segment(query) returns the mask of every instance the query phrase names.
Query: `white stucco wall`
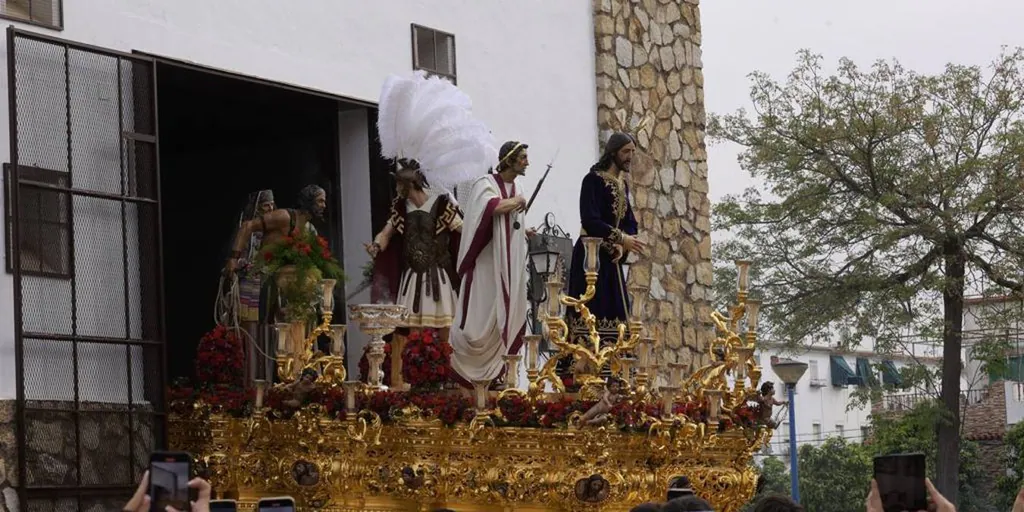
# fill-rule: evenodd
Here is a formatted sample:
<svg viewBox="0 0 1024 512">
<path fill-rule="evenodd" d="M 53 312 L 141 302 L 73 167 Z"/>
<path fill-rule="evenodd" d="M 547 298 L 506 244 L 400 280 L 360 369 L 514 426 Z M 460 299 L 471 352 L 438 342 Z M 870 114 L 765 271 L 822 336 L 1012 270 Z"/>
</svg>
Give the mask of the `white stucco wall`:
<svg viewBox="0 0 1024 512">
<path fill-rule="evenodd" d="M 389 0 L 385 2 L 318 0 L 287 2 L 264 0 L 184 0 L 173 2 L 150 0 L 93 0 L 64 3 L 65 30 L 59 32 L 26 25 L 21 27 L 73 41 L 128 52 L 136 50 L 370 101 L 377 100 L 380 85 L 388 74 L 410 72 L 412 64 L 410 24 L 414 23 L 455 34 L 458 83 L 474 100 L 475 112 L 490 126 L 498 139 L 516 139 L 530 143 L 533 167 L 521 185 L 530 193 L 547 162 L 559 147 L 559 158 L 527 221 L 532 226 L 540 223 L 545 212 L 554 212 L 559 223 L 574 236 L 578 231 L 578 189 L 580 180 L 597 155 L 593 35 L 590 0 L 492 0 L 485 2 L 470 0 Z M 14 397 L 13 295 L 11 275 L 0 273 L 0 399 Z M 8 122 L 0 122 L 0 160 L 9 162 Z M 0 73 L 0 119 L 8 118 L 6 73 Z M 123 308 L 121 296 L 106 305 L 96 304 L 97 322 L 103 322 L 103 311 Z M 349 218 L 344 231 L 350 233 Z"/>
<path fill-rule="evenodd" d="M 852 385 L 844 387 L 833 386 L 831 382 L 830 356 L 834 354 L 828 347 L 815 347 L 804 349 L 794 355 L 793 351 L 767 347 L 758 351 L 756 356 L 762 369 L 761 382 L 774 381 L 778 400 L 788 400 L 786 391 L 781 379 L 775 375 L 771 367 L 770 359 L 773 355 L 782 358 L 793 358 L 810 364 L 808 370 L 797 384 L 795 400 L 796 436 L 798 446 L 805 444 L 819 445 L 828 437 L 843 437 L 849 442 L 859 442 L 863 440 L 863 428 L 870 426 L 870 405 L 850 408 L 851 397 L 858 387 Z M 776 408 L 775 412 L 780 423 L 770 443 L 772 456 L 780 457 L 788 464 L 789 458 L 783 455 L 789 444 L 789 423 L 788 410 L 783 413 L 781 408 Z M 866 357 L 873 365 L 889 358 L 898 369 L 910 363 L 907 357 L 874 355 L 868 351 L 842 355 L 848 364 L 854 371 L 857 357 Z M 926 354 L 922 352 L 915 356 L 933 358 L 938 352 Z M 929 364 L 938 364 L 932 359 L 921 359 Z M 815 434 L 815 425 L 818 425 L 819 436 Z"/>
</svg>

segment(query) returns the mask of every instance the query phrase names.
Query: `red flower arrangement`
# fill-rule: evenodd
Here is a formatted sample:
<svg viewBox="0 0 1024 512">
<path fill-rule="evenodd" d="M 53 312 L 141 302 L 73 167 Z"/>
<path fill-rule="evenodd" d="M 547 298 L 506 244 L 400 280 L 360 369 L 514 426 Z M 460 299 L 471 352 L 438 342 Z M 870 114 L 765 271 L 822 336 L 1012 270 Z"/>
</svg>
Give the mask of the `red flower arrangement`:
<svg viewBox="0 0 1024 512">
<path fill-rule="evenodd" d="M 474 414 L 472 403 L 469 399 L 460 395 L 441 393 L 411 393 L 387 391 L 379 391 L 369 395 L 357 395 L 356 410 L 369 410 L 380 416 L 382 420 L 386 422 L 394 420 L 394 412 L 411 405 L 417 407 L 424 418 L 435 418 L 439 420 L 446 426 L 451 426 L 461 421 L 470 421 Z M 328 403 L 324 404 L 334 417 L 344 420 L 347 415 L 344 409 L 344 398 L 331 396 L 329 392 L 325 399 Z"/>
<path fill-rule="evenodd" d="M 343 279 L 344 275 L 339 263 L 330 251 L 328 241 L 324 238 L 296 228 L 289 235 L 284 237 L 278 242 L 265 247 L 261 250 L 261 260 L 255 262 L 256 266 L 268 274 L 274 274 L 284 266 L 293 266 L 297 268 L 300 274 L 313 270 L 319 271 L 321 278 L 332 279 Z"/>
<path fill-rule="evenodd" d="M 195 364 L 196 378 L 198 387 L 205 389 L 220 385 L 225 385 L 242 387 L 244 378 L 244 357 L 242 341 L 233 330 L 229 329 L 222 325 L 219 325 L 202 337 L 198 346 Z"/>
<path fill-rule="evenodd" d="M 384 386 L 390 386 L 391 350 L 391 343 L 386 343 L 384 348 L 385 356 L 382 364 L 381 365 L 383 373 L 383 380 L 382 382 Z M 359 380 L 362 382 L 367 383 L 369 374 L 369 364 L 367 355 L 369 348 L 369 344 L 364 349 L 362 357 L 360 358 L 358 366 L 359 370 Z"/>
<path fill-rule="evenodd" d="M 451 345 L 446 341 L 438 339 L 436 330 L 432 329 L 411 330 L 401 355 L 402 359 L 402 372 L 404 380 L 414 389 L 418 390 L 433 389 L 440 389 L 451 378 L 450 358 L 452 351 Z"/>
</svg>

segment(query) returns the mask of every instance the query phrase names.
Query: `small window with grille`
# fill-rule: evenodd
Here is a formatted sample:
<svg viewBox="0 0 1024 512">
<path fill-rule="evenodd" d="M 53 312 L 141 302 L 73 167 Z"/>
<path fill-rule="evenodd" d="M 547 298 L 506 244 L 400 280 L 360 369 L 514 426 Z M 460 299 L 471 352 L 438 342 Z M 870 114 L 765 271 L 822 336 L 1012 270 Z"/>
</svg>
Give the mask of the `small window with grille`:
<svg viewBox="0 0 1024 512">
<path fill-rule="evenodd" d="M 69 173 L 28 166 L 20 166 L 20 183 L 18 213 L 12 211 L 11 192 L 12 174 L 10 164 L 3 164 L 4 178 L 6 269 L 8 273 L 13 273 L 14 245 L 12 241 L 14 219 L 19 222 L 21 274 L 70 279 L 73 274 L 71 253 L 73 249 L 71 221 L 71 195 L 63 189 L 70 188 Z"/>
<path fill-rule="evenodd" d="M 0 17 L 8 19 L 60 30 L 63 26 L 63 17 L 62 0 L 0 0 Z"/>
<path fill-rule="evenodd" d="M 424 70 L 429 74 L 449 79 L 453 84 L 457 83 L 455 39 L 455 35 L 418 25 L 412 24 L 412 39 L 413 69 L 418 70 Z"/>
</svg>

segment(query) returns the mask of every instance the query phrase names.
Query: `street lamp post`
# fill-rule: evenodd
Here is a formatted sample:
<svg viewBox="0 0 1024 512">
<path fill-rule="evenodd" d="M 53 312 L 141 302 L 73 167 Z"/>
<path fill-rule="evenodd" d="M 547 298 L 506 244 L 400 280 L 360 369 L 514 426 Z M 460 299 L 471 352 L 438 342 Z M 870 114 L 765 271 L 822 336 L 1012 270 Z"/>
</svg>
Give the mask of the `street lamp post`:
<svg viewBox="0 0 1024 512">
<path fill-rule="evenodd" d="M 771 361 L 771 365 L 774 372 L 785 384 L 788 392 L 789 424 L 789 432 L 791 487 L 791 494 L 794 501 L 800 501 L 798 484 L 799 480 L 798 459 L 796 436 L 795 407 L 794 401 L 796 385 L 808 368 L 807 363 L 789 359 Z"/>
</svg>

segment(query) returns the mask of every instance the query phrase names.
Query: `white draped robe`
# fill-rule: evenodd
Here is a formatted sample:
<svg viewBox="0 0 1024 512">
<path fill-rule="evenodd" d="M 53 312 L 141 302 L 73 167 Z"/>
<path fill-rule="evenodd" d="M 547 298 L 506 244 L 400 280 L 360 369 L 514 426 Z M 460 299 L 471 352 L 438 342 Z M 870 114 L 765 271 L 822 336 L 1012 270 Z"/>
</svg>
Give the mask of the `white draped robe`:
<svg viewBox="0 0 1024 512">
<path fill-rule="evenodd" d="M 457 266 L 461 279 L 461 290 L 456 306 L 455 318 L 450 333 L 450 342 L 453 348 L 451 366 L 457 374 L 467 381 L 496 379 L 502 371 L 504 364 L 503 355 L 517 353 L 521 346 L 526 329 L 528 302 L 526 294 L 528 245 L 524 229 L 513 229 L 514 215 L 495 215 L 494 211 L 500 201 L 519 195 L 514 183 L 507 183 L 494 173 L 475 180 L 468 197 L 460 202 L 464 211 L 463 227 Z"/>
</svg>

